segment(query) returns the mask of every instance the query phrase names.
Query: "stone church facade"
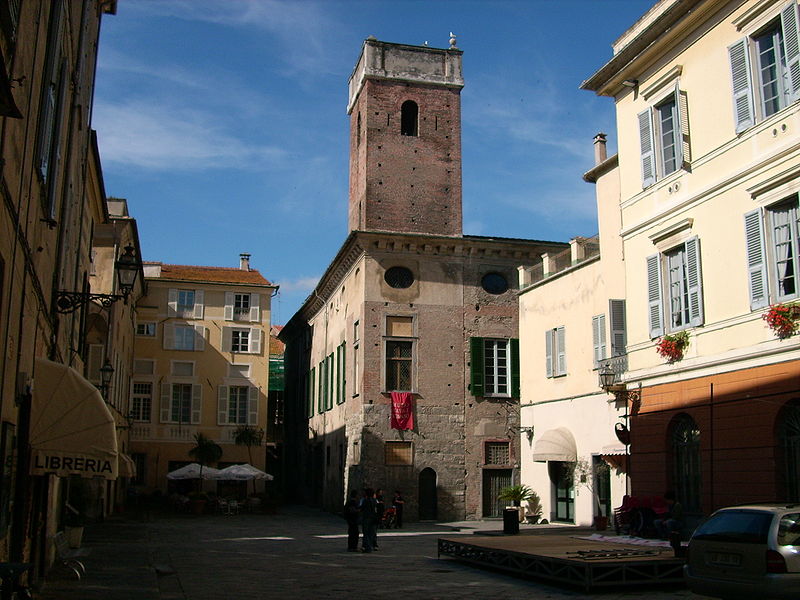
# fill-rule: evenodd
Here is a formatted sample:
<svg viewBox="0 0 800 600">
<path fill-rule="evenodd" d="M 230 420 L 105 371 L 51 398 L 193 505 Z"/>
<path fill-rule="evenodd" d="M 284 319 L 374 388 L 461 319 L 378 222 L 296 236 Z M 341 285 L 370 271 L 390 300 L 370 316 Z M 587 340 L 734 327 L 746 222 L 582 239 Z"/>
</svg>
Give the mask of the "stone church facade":
<svg viewBox="0 0 800 600">
<path fill-rule="evenodd" d="M 311 294 L 279 336 L 286 344 L 287 464 L 293 498 L 338 512 L 349 489 L 382 488 L 388 498 L 399 489 L 406 499 L 406 518 L 450 520 L 499 516 L 503 507 L 496 497 L 502 487 L 519 482 L 519 372 L 517 279 L 519 267 L 541 268 L 549 255 L 562 252 L 568 244 L 462 234 L 460 91 L 463 87 L 462 54 L 453 41 L 448 49 L 387 43 L 368 38 L 349 82 L 350 152 L 349 235 Z M 392 426 L 392 405 L 410 409 L 414 425 L 401 429 Z"/>
</svg>

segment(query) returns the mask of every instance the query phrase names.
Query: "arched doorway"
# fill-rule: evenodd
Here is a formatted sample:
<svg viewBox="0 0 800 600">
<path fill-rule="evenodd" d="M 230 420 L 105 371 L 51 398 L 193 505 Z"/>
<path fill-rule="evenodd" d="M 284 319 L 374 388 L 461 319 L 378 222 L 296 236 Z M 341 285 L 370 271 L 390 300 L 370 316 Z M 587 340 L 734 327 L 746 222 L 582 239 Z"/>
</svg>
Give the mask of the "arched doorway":
<svg viewBox="0 0 800 600">
<path fill-rule="evenodd" d="M 419 477 L 419 520 L 437 520 L 437 475 L 434 469 L 428 467 L 421 471 Z"/>
<path fill-rule="evenodd" d="M 789 502 L 800 502 L 800 400 L 793 400 L 784 407 L 779 418 L 778 429 L 779 441 L 782 447 L 783 469 L 783 477 L 785 489 L 785 500 Z"/>
<path fill-rule="evenodd" d="M 672 487 L 677 501 L 681 503 L 686 511 L 699 512 L 701 508 L 701 483 L 702 479 L 700 464 L 700 430 L 692 417 L 687 414 L 680 414 L 674 420 L 671 427 L 670 445 L 672 464 Z"/>
</svg>

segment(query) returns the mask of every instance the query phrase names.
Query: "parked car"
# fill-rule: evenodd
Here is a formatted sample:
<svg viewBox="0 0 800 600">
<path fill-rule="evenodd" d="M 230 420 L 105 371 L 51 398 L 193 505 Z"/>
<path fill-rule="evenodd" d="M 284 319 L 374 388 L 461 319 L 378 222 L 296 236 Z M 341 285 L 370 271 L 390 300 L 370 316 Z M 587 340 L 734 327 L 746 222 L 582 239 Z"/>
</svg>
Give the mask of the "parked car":
<svg viewBox="0 0 800 600">
<path fill-rule="evenodd" d="M 797 600 L 800 596 L 800 504 L 732 506 L 718 510 L 695 531 L 689 542 L 684 574 L 688 586 L 692 592 L 712 597 L 730 599 L 788 599 Z"/>
</svg>

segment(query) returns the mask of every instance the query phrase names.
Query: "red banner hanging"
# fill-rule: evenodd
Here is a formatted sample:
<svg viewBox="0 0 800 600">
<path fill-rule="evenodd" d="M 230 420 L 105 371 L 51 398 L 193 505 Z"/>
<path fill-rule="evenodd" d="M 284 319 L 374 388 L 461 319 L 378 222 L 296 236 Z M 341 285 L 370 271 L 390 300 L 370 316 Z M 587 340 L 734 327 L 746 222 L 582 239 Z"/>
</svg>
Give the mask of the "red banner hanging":
<svg viewBox="0 0 800 600">
<path fill-rule="evenodd" d="M 401 430 L 413 430 L 414 425 L 412 393 L 406 392 L 391 392 L 391 428 Z"/>
</svg>

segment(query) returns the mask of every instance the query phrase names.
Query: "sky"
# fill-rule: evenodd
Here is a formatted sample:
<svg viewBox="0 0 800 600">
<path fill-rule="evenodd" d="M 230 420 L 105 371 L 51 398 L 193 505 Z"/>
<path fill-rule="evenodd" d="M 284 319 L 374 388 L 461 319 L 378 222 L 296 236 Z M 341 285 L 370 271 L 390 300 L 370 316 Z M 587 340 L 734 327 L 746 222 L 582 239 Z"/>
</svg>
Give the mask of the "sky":
<svg viewBox="0 0 800 600">
<path fill-rule="evenodd" d="M 107 196 L 127 198 L 130 215 L 137 219 L 143 260 L 174 264 L 238 267 L 240 252 L 251 253 L 251 266 L 280 288 L 272 304 L 272 324 L 285 324 L 298 310 L 347 237 L 349 121 L 346 111 L 348 81 L 367 36 L 388 42 L 446 48 L 452 31 L 463 54 L 462 138 L 463 230 L 465 234 L 561 241 L 597 233 L 594 187 L 581 179 L 593 165 L 593 137 L 599 132 L 609 133 L 609 156 L 616 148 L 613 100 L 579 89 L 580 84 L 612 57 L 611 44 L 654 4 L 651 0 L 119 0 L 117 14 L 103 16 L 92 124 L 97 133 Z"/>
</svg>

